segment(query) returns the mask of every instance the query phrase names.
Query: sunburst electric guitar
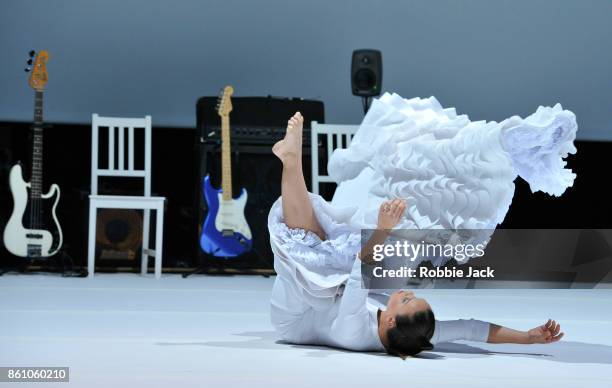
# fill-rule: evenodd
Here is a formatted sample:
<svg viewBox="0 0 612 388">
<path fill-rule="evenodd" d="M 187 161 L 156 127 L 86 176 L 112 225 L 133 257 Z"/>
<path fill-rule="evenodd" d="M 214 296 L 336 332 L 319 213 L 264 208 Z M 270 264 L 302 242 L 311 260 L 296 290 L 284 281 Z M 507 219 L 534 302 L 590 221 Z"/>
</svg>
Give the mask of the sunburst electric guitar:
<svg viewBox="0 0 612 388">
<path fill-rule="evenodd" d="M 216 257 L 236 257 L 252 249 L 252 238 L 251 231 L 244 215 L 244 211 L 247 200 L 247 192 L 243 187 L 237 199 L 232 197 L 232 182 L 230 140 L 230 124 L 229 115 L 232 109 L 231 98 L 234 89 L 230 86 L 226 86 L 220 93 L 217 111 L 221 119 L 222 155 L 222 178 L 220 190 L 213 188 L 210 181 L 210 176 L 206 175 L 203 180 L 202 189 L 208 208 L 208 212 L 202 230 L 200 241 L 200 245 L 203 251 Z"/>
<path fill-rule="evenodd" d="M 14 205 L 12 214 L 4 230 L 3 238 L 5 246 L 9 252 L 17 256 L 31 258 L 43 258 L 52 256 L 59 251 L 62 245 L 62 231 L 56 215 L 56 209 L 60 196 L 59 186 L 55 184 L 51 185 L 50 189 L 46 194 L 42 194 L 43 170 L 43 92 L 48 79 L 46 67 L 48 56 L 47 51 L 41 51 L 36 55 L 31 51 L 28 64 L 33 66 L 29 84 L 35 91 L 34 120 L 33 124 L 31 178 L 29 183 L 24 181 L 21 164 L 14 165 L 10 171 L 9 178 L 9 183 Z"/>
</svg>

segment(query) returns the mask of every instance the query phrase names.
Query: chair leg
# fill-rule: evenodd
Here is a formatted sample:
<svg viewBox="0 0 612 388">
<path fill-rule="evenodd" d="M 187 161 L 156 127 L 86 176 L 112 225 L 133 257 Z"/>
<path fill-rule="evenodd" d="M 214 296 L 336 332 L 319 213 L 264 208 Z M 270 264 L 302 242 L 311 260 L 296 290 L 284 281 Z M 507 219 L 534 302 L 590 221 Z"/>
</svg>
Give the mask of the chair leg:
<svg viewBox="0 0 612 388">
<path fill-rule="evenodd" d="M 164 212 L 164 208 L 163 204 L 157 208 L 156 215 L 156 227 L 155 250 L 155 277 L 159 279 L 161 276 L 162 261 L 163 243 L 163 226 Z"/>
<path fill-rule="evenodd" d="M 97 212 L 97 208 L 92 200 L 90 198 L 89 211 L 89 220 L 88 243 L 88 277 L 93 277 L 95 269 L 95 245 L 96 227 L 97 223 L 96 220 Z"/>
<path fill-rule="evenodd" d="M 141 275 L 146 275 L 148 270 L 148 257 L 149 257 L 147 252 L 149 248 L 150 219 L 150 209 L 143 209 L 143 223 L 142 246 L 141 271 Z"/>
</svg>

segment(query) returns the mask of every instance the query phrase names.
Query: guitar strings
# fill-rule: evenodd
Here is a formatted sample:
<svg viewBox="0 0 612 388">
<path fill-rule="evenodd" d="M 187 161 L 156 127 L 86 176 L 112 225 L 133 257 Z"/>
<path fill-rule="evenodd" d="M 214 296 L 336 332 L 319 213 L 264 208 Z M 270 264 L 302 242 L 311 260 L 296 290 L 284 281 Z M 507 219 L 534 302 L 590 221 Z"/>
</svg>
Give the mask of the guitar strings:
<svg viewBox="0 0 612 388">
<path fill-rule="evenodd" d="M 37 180 L 36 205 L 36 212 L 35 216 L 36 220 L 36 229 L 41 229 L 41 220 L 40 207 L 42 188 L 42 126 L 36 129 L 37 133 L 37 153 L 36 151 L 37 159 Z M 42 124 L 43 96 L 41 91 L 37 96 L 40 100 L 39 103 L 38 120 L 41 126 Z"/>
</svg>

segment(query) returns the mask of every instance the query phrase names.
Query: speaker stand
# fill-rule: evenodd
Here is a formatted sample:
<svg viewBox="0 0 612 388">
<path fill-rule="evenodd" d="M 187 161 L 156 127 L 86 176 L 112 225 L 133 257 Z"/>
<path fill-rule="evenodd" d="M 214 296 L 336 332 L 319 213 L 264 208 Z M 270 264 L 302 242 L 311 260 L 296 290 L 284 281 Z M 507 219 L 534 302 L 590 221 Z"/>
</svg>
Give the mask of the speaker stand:
<svg viewBox="0 0 612 388">
<path fill-rule="evenodd" d="M 363 97 L 362 98 L 362 106 L 364 111 L 364 115 L 366 115 L 370 107 L 371 101 L 371 97 L 367 96 Z"/>
</svg>

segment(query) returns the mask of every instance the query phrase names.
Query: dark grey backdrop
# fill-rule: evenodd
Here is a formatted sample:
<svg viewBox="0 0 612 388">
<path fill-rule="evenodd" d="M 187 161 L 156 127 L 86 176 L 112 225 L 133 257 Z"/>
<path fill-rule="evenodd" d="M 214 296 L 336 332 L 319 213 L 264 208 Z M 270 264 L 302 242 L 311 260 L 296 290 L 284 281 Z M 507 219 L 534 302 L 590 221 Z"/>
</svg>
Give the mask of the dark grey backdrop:
<svg viewBox="0 0 612 388">
<path fill-rule="evenodd" d="M 384 53 L 384 90 L 397 92 L 406 97 L 435 95 L 444 106 L 454 106 L 473 120 L 501 120 L 515 113 L 525 117 L 541 105 L 560 103 L 577 114 L 581 139 L 612 139 L 609 113 L 612 106 L 612 22 L 612 2 L 607 0 L 357 0 L 121 0 L 83 1 L 3 0 L 0 4 L 0 121 L 31 120 L 33 99 L 22 69 L 29 48 L 46 48 L 51 52 L 46 114 L 48 121 L 88 123 L 92 112 L 108 115 L 153 115 L 154 125 L 189 127 L 195 126 L 194 106 L 197 96 L 214 95 L 223 84 L 234 84 L 237 95 L 280 95 L 322 99 L 326 103 L 327 122 L 358 123 L 361 118 L 361 102 L 350 94 L 349 69 L 351 50 L 358 48 L 378 48 Z"/>
</svg>

